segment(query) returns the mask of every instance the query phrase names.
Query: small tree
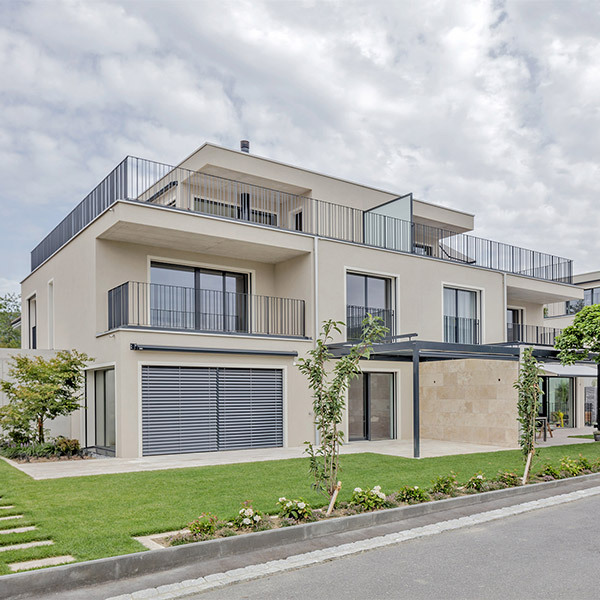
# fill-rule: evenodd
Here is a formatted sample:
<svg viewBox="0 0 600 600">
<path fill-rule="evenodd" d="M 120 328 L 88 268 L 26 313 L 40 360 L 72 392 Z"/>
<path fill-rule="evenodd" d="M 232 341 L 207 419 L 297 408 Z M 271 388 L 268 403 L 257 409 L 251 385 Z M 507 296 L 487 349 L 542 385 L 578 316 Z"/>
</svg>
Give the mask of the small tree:
<svg viewBox="0 0 600 600">
<path fill-rule="evenodd" d="M 30 441 L 34 434 L 40 444 L 45 441 L 45 422 L 62 415 L 68 415 L 80 407 L 81 390 L 84 380 L 83 368 L 90 359 L 87 355 L 74 351 L 58 351 L 55 356 L 47 359 L 40 356 L 26 356 L 18 355 L 12 358 L 9 373 L 12 381 L 0 381 L 1 387 L 9 399 L 9 403 L 0 409 L 0 425 L 16 441 Z"/>
<path fill-rule="evenodd" d="M 533 348 L 526 348 L 523 352 L 518 379 L 514 386 L 518 391 L 518 420 L 521 427 L 519 443 L 526 461 L 526 466 L 523 478 L 523 484 L 527 481 L 528 472 L 535 449 L 536 424 L 539 408 L 539 399 L 542 392 L 539 383 L 539 369 L 538 364 L 533 354 Z"/>
<path fill-rule="evenodd" d="M 298 360 L 299 371 L 307 377 L 309 386 L 313 393 L 313 410 L 320 443 L 316 448 L 311 442 L 305 442 L 310 460 L 310 471 L 314 478 L 313 487 L 331 498 L 336 488 L 340 448 L 343 443 L 343 432 L 339 430 L 345 407 L 345 394 L 349 386 L 349 382 L 361 372 L 359 361 L 363 358 L 369 358 L 372 351 L 372 345 L 384 337 L 388 329 L 381 324 L 382 320 L 369 314 L 363 322 L 363 328 L 360 341 L 351 347 L 348 354 L 337 359 L 333 370 L 328 367 L 333 356 L 327 345 L 333 341 L 332 332 L 341 333 L 340 327 L 345 323 L 338 321 L 328 320 L 323 323 L 323 329 L 314 349 L 308 352 L 309 357 Z"/>
<path fill-rule="evenodd" d="M 13 327 L 12 323 L 20 314 L 20 297 L 16 294 L 8 293 L 0 297 L 0 347 L 19 348 L 21 344 L 21 339 L 20 330 Z"/>
<path fill-rule="evenodd" d="M 600 364 L 600 304 L 583 307 L 576 315 L 572 325 L 565 328 L 555 341 L 555 347 L 558 351 L 558 357 L 562 365 L 571 365 L 577 361 L 587 359 L 591 353 L 596 364 Z M 600 432 L 600 390 L 597 390 L 597 428 Z"/>
</svg>

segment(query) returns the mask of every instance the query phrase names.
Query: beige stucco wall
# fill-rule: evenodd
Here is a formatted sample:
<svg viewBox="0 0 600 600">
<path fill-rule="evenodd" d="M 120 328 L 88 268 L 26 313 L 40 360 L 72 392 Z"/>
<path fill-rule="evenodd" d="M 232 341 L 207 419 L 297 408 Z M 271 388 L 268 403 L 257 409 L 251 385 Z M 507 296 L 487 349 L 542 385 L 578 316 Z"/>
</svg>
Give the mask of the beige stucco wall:
<svg viewBox="0 0 600 600">
<path fill-rule="evenodd" d="M 517 396 L 513 385 L 518 376 L 518 362 L 477 360 L 467 360 L 445 361 L 421 363 L 420 382 L 421 435 L 426 438 L 487 444 L 510 447 L 518 447 Z"/>
</svg>

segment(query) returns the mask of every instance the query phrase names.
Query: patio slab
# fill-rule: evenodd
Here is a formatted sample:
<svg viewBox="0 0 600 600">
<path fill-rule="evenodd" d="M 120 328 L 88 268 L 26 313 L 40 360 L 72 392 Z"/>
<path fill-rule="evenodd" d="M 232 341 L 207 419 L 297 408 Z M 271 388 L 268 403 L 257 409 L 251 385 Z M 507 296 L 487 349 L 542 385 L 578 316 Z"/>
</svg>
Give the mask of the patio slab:
<svg viewBox="0 0 600 600">
<path fill-rule="evenodd" d="M 229 464 L 278 460 L 304 457 L 305 447 L 296 447 L 242 450 L 188 454 L 168 455 L 138 458 L 99 458 L 94 460 L 27 463 L 19 463 L 3 458 L 7 462 L 36 480 L 134 472 Z M 342 446 L 342 454 L 353 454 L 367 452 L 411 458 L 413 453 L 413 441 L 409 440 L 355 441 Z M 421 457 L 429 457 L 506 450 L 506 447 L 425 439 L 421 441 Z"/>
<path fill-rule="evenodd" d="M 589 435 L 593 433 L 595 427 L 583 427 L 581 428 L 556 428 L 552 430 L 553 436 L 551 438 L 548 433 L 545 443 L 541 438 L 536 439 L 536 445 L 541 448 L 546 447 L 584 443 L 595 443 L 593 439 L 585 439 L 569 437 L 569 436 L 580 435 Z"/>
</svg>

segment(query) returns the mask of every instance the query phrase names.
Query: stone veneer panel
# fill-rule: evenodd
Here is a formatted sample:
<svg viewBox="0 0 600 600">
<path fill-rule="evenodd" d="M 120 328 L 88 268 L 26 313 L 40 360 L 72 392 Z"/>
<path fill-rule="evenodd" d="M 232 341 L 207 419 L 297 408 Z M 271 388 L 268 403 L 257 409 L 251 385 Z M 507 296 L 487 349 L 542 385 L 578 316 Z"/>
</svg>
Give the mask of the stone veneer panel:
<svg viewBox="0 0 600 600">
<path fill-rule="evenodd" d="M 517 398 L 517 393 L 513 386 L 518 376 L 518 362 L 467 359 L 461 360 L 422 362 L 420 366 L 420 382 L 421 434 L 423 438 L 511 447 L 518 447 Z"/>
</svg>

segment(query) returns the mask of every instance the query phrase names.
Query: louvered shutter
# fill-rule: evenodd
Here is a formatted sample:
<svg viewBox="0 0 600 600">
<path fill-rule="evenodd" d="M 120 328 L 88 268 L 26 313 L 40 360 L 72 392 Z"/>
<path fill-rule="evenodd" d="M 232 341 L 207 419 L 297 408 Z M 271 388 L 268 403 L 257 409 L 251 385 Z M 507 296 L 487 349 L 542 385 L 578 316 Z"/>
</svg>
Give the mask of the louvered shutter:
<svg viewBox="0 0 600 600">
<path fill-rule="evenodd" d="M 219 380 L 218 387 L 219 391 L 218 412 L 219 426 L 218 437 L 220 450 L 250 448 L 279 447 L 283 445 L 283 387 L 281 370 L 253 369 L 226 369 L 219 369 L 218 376 Z"/>
<path fill-rule="evenodd" d="M 172 454 L 211 451 L 217 450 L 217 380 L 216 369 L 179 367 L 142 366 L 142 415 L 143 455 Z"/>
</svg>

